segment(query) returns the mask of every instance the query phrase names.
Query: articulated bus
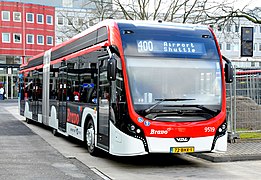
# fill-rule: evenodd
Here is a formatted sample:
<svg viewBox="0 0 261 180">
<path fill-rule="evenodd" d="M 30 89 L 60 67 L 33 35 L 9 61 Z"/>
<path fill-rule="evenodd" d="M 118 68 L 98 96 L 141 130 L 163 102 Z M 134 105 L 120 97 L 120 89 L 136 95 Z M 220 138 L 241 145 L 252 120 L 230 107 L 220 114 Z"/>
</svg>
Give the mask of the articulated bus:
<svg viewBox="0 0 261 180">
<path fill-rule="evenodd" d="M 225 83 L 231 81 L 233 75 L 230 62 L 222 57 L 213 31 L 208 26 L 178 24 L 161 22 L 116 20 L 106 20 L 90 28 L 67 41 L 47 51 L 32 58 L 26 63 L 21 65 L 19 77 L 20 81 L 19 104 L 20 114 L 25 117 L 28 122 L 35 121 L 52 128 L 53 133 L 73 137 L 85 142 L 90 155 L 97 155 L 101 150 L 117 156 L 134 156 L 155 153 L 223 152 L 227 147 L 227 135 Z"/>
</svg>

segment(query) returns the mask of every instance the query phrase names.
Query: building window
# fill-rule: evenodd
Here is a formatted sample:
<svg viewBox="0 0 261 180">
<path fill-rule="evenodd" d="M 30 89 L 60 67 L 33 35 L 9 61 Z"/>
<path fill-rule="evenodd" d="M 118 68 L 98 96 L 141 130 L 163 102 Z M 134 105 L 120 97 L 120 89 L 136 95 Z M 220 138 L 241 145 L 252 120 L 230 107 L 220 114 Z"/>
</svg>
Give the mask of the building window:
<svg viewBox="0 0 261 180">
<path fill-rule="evenodd" d="M 34 44 L 34 35 L 32 34 L 28 34 L 26 35 L 27 43 L 28 44 Z"/>
<path fill-rule="evenodd" d="M 239 43 L 235 43 L 233 46 L 234 51 L 239 51 Z"/>
<path fill-rule="evenodd" d="M 37 35 L 37 44 L 43 45 L 44 43 L 44 36 L 42 35 Z"/>
<path fill-rule="evenodd" d="M 58 25 L 64 25 L 64 18 L 62 17 L 58 17 L 58 22 L 57 20 Z"/>
<path fill-rule="evenodd" d="M 218 31 L 222 31 L 222 29 L 221 25 L 218 25 L 217 28 Z"/>
<path fill-rule="evenodd" d="M 89 22 L 89 26 L 93 26 L 94 24 L 94 23 L 91 19 Z"/>
<path fill-rule="evenodd" d="M 254 43 L 254 45 L 253 50 L 256 51 L 257 51 L 257 43 Z"/>
<path fill-rule="evenodd" d="M 228 43 L 226 45 L 226 50 L 230 51 L 231 49 L 231 45 L 232 44 Z"/>
<path fill-rule="evenodd" d="M 10 43 L 10 33 L 2 33 L 2 42 L 5 43 Z"/>
<path fill-rule="evenodd" d="M 83 26 L 84 22 L 84 19 L 83 18 L 79 18 L 78 20 L 78 24 L 79 26 Z"/>
<path fill-rule="evenodd" d="M 227 25 L 227 32 L 231 32 L 231 25 Z"/>
<path fill-rule="evenodd" d="M 13 12 L 13 21 L 16 22 L 21 22 L 21 13 L 19 12 Z"/>
<path fill-rule="evenodd" d="M 34 21 L 34 15 L 31 13 L 26 13 L 26 22 L 31 23 L 35 22 Z"/>
<path fill-rule="evenodd" d="M 39 24 L 43 24 L 44 22 L 44 18 L 43 14 L 37 14 L 37 23 Z"/>
<path fill-rule="evenodd" d="M 261 51 L 261 43 L 259 43 L 259 51 Z"/>
<path fill-rule="evenodd" d="M 21 34 L 15 33 L 13 35 L 13 42 L 16 43 L 21 43 Z"/>
<path fill-rule="evenodd" d="M 47 36 L 47 45 L 53 45 L 53 37 L 51 36 Z"/>
<path fill-rule="evenodd" d="M 236 23 L 235 28 L 235 32 L 239 32 L 239 27 Z"/>
<path fill-rule="evenodd" d="M 2 21 L 10 21 L 10 11 L 2 11 Z"/>
<path fill-rule="evenodd" d="M 53 23 L 53 17 L 51 15 L 47 15 L 46 18 L 46 23 L 50 25 L 54 24 Z"/>
</svg>

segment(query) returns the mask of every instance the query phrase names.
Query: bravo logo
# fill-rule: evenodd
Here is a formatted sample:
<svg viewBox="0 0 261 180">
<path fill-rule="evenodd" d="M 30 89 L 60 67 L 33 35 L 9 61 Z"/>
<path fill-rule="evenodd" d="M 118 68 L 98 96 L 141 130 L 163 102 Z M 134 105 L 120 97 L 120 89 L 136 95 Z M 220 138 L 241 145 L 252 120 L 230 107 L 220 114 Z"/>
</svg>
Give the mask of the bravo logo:
<svg viewBox="0 0 261 180">
<path fill-rule="evenodd" d="M 150 134 L 152 135 L 156 134 L 154 135 L 167 134 L 168 134 L 170 130 L 170 128 L 166 129 L 168 130 L 159 130 L 151 129 Z"/>
</svg>

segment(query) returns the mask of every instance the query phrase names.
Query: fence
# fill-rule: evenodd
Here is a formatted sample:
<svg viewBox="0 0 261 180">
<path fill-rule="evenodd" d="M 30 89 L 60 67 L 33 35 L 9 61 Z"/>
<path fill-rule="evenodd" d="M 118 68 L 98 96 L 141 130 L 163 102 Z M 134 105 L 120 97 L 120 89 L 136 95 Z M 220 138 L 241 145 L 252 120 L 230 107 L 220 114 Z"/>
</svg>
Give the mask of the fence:
<svg viewBox="0 0 261 180">
<path fill-rule="evenodd" d="M 235 74 L 233 83 L 227 85 L 227 110 L 228 124 L 229 140 L 231 141 L 238 138 L 238 133 L 245 132 L 254 132 L 261 131 L 261 69 L 259 61 L 257 66 L 252 66 L 256 64 L 256 63 L 251 62 L 251 66 L 249 66 L 248 62 L 242 63 L 241 61 L 240 66 L 234 65 Z"/>
</svg>

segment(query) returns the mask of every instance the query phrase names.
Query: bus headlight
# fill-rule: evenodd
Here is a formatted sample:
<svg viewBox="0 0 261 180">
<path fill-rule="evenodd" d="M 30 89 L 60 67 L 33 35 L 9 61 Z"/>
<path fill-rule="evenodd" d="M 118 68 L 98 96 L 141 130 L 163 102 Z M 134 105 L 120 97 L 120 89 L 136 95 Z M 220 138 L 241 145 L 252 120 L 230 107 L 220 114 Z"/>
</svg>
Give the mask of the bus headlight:
<svg viewBox="0 0 261 180">
<path fill-rule="evenodd" d="M 218 129 L 219 133 L 221 133 L 227 130 L 227 128 L 226 123 L 222 124 Z"/>
<path fill-rule="evenodd" d="M 131 131 L 134 131 L 135 130 L 135 126 L 133 125 L 131 125 L 130 128 Z"/>
<path fill-rule="evenodd" d="M 141 130 L 139 129 L 137 129 L 136 132 L 137 133 L 139 133 L 137 134 L 141 133 Z"/>
<path fill-rule="evenodd" d="M 127 130 L 133 134 L 140 134 L 141 133 L 141 129 L 135 125 L 133 124 L 128 124 L 127 128 L 129 129 Z"/>
</svg>

